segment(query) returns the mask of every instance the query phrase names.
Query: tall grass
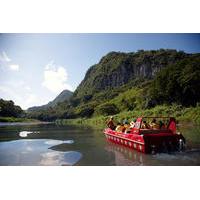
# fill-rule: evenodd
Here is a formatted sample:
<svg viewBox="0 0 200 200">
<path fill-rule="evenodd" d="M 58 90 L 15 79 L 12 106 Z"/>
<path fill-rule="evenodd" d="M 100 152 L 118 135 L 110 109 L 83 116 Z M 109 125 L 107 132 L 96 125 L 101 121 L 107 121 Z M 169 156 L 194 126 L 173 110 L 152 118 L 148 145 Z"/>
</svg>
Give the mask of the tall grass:
<svg viewBox="0 0 200 200">
<path fill-rule="evenodd" d="M 179 105 L 174 104 L 170 106 L 164 105 L 160 105 L 153 108 L 152 109 L 140 110 L 127 111 L 114 115 L 114 118 L 115 122 L 120 122 L 124 119 L 126 119 L 130 122 L 131 120 L 141 116 L 148 117 L 152 116 L 159 117 L 164 117 L 162 116 L 170 117 L 174 117 L 179 121 L 185 121 L 200 125 L 200 104 L 195 107 L 185 108 Z M 63 124 L 73 124 L 86 125 L 90 125 L 98 127 L 105 127 L 106 120 L 107 120 L 109 116 L 105 117 L 106 116 L 97 116 L 99 117 L 88 118 L 68 119 L 64 119 L 56 120 L 56 123 Z"/>
<path fill-rule="evenodd" d="M 22 118 L 8 117 L 0 117 L 0 122 L 33 122 L 40 121 L 35 119 Z"/>
</svg>

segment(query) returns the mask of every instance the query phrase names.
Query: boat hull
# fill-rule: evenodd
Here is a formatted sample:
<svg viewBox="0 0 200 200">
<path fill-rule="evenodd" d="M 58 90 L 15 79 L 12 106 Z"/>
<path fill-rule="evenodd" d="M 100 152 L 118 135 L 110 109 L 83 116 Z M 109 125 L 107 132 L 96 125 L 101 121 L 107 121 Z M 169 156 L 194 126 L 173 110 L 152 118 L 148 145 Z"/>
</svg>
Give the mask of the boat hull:
<svg viewBox="0 0 200 200">
<path fill-rule="evenodd" d="M 110 129 L 105 129 L 104 133 L 107 139 L 117 144 L 119 144 L 136 150 L 143 153 L 150 153 L 157 152 L 170 151 L 174 151 L 179 150 L 179 141 L 181 140 L 185 141 L 182 135 L 170 133 L 159 133 L 153 134 L 155 133 L 145 134 L 131 134 L 119 133 Z"/>
<path fill-rule="evenodd" d="M 142 141 L 142 137 L 140 140 L 135 140 L 137 139 L 134 140 L 130 138 L 122 136 L 124 135 L 122 134 L 116 134 L 116 132 L 109 131 L 105 131 L 104 133 L 107 139 L 110 141 L 114 142 L 114 143 L 122 145 L 128 147 L 132 149 L 134 149 L 140 152 L 146 153 L 145 144 L 143 140 Z"/>
</svg>

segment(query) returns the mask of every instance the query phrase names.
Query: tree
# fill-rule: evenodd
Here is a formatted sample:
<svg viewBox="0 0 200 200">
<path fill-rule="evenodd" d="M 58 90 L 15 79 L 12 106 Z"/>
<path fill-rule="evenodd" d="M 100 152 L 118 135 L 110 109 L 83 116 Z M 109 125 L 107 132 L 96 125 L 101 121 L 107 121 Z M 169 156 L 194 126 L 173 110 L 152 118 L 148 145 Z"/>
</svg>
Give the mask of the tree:
<svg viewBox="0 0 200 200">
<path fill-rule="evenodd" d="M 152 101 L 156 102 L 159 104 L 168 103 L 166 104 L 176 103 L 181 104 L 184 106 L 195 106 L 198 101 L 199 103 L 200 99 L 200 94 L 199 90 L 200 86 L 200 57 L 198 54 L 197 56 L 193 56 L 189 58 L 187 58 L 179 62 L 164 69 L 159 73 L 157 75 L 153 81 L 149 89 L 149 94 L 148 98 Z"/>
<path fill-rule="evenodd" d="M 11 101 L 5 101 L 7 100 L 0 99 L 0 116 L 7 117 L 20 117 L 23 113 L 23 111 L 20 106 L 18 106 L 14 105 L 14 102 L 10 100 Z"/>
</svg>

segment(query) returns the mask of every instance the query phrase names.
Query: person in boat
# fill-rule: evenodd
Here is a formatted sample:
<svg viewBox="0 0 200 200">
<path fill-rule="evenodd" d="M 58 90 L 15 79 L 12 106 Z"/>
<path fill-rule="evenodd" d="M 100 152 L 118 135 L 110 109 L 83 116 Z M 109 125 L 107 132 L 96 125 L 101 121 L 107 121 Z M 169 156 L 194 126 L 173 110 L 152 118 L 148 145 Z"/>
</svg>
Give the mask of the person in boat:
<svg viewBox="0 0 200 200">
<path fill-rule="evenodd" d="M 159 123 L 159 128 L 161 129 L 165 129 L 166 127 L 164 123 L 160 120 Z"/>
<path fill-rule="evenodd" d="M 154 118 L 151 123 L 150 126 L 152 129 L 159 129 L 159 125 L 156 120 L 155 118 Z"/>
<path fill-rule="evenodd" d="M 117 122 L 117 126 L 115 130 L 118 132 L 124 132 L 125 130 L 124 124 L 118 123 Z"/>
<path fill-rule="evenodd" d="M 130 133 L 130 124 L 128 123 L 128 119 L 127 121 L 124 125 L 125 130 L 123 131 L 127 134 L 128 133 Z"/>
<path fill-rule="evenodd" d="M 149 129 L 150 128 L 149 124 L 145 121 L 143 121 L 141 127 L 141 129 Z"/>
<path fill-rule="evenodd" d="M 130 128 L 134 128 L 136 121 L 134 118 L 130 123 Z"/>
<path fill-rule="evenodd" d="M 107 123 L 107 127 L 113 130 L 115 130 L 116 127 L 113 120 L 113 117 L 111 116 Z"/>
<path fill-rule="evenodd" d="M 124 126 L 126 124 L 128 124 L 128 120 L 126 119 L 124 119 L 123 122 Z"/>
</svg>

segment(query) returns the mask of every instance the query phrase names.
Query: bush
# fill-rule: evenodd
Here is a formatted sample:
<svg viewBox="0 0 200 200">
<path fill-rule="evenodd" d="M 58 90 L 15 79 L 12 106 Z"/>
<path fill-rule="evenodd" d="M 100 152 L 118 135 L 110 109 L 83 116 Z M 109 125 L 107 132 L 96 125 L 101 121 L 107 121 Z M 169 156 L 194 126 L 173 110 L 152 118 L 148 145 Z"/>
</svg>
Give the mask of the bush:
<svg viewBox="0 0 200 200">
<path fill-rule="evenodd" d="M 103 104 L 97 107 L 95 111 L 95 114 L 98 115 L 104 115 L 102 116 L 113 115 L 119 113 L 119 109 L 117 108 L 115 104 L 108 103 L 104 103 L 106 104 Z"/>
<path fill-rule="evenodd" d="M 83 108 L 79 113 L 80 117 L 89 117 L 94 113 L 94 109 L 92 108 Z"/>
</svg>

